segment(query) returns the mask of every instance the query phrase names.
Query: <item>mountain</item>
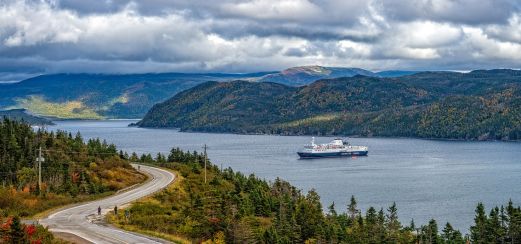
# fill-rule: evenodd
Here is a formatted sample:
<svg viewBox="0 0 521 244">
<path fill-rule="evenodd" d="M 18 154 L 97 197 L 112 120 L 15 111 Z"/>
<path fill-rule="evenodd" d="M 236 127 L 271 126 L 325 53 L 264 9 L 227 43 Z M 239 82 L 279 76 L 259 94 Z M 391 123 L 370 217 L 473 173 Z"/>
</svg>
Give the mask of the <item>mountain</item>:
<svg viewBox="0 0 521 244">
<path fill-rule="evenodd" d="M 24 108 L 36 114 L 60 118 L 100 119 L 105 118 L 141 118 L 154 104 L 165 100 L 178 92 L 210 80 L 219 81 L 234 79 L 247 79 L 260 77 L 270 73 L 265 71 L 264 73 L 238 74 L 209 73 L 205 74 L 175 73 L 113 75 L 103 74 L 64 74 L 42 75 L 16 83 L 0 84 L 0 109 Z"/>
<path fill-rule="evenodd" d="M 521 71 L 513 70 L 481 70 L 468 73 L 444 72 L 423 72 L 405 76 L 388 78 L 360 76 L 318 80 L 306 86 L 295 87 L 274 83 L 260 83 L 244 81 L 235 81 L 223 83 L 208 82 L 182 92 L 162 103 L 155 105 L 137 125 L 144 127 L 177 127 L 184 131 L 228 132 L 237 133 L 260 133 L 294 135 L 308 134 L 321 135 L 398 136 L 430 138 L 469 139 L 490 139 L 517 140 L 521 139 Z"/>
<path fill-rule="evenodd" d="M 54 124 L 51 120 L 37 116 L 30 114 L 27 110 L 23 109 L 14 109 L 10 110 L 0 111 L 0 119 L 5 118 L 7 118 L 11 120 L 19 121 L 23 121 L 28 123 L 32 125 L 52 125 Z"/>
<path fill-rule="evenodd" d="M 356 68 L 325 67 L 319 66 L 300 66 L 287 69 L 280 72 L 266 75 L 260 78 L 258 81 L 263 82 L 274 82 L 291 86 L 299 86 L 306 85 L 314 81 L 321 79 L 331 78 L 346 77 L 351 77 L 357 75 L 372 76 L 376 76 L 376 74 L 370 71 L 362 69 Z"/>
<path fill-rule="evenodd" d="M 377 71 L 376 76 L 381 77 L 398 77 L 403 76 L 415 74 L 420 72 L 416 71 L 412 71 L 396 70 L 386 70 L 388 71 L 384 71 L 378 72 Z"/>
<path fill-rule="evenodd" d="M 375 73 L 371 71 L 358 68 L 328 67 L 318 66 L 302 66 L 289 68 L 280 72 L 268 74 L 259 78 L 258 81 L 263 82 L 273 82 L 283 84 L 290 86 L 298 86 L 307 85 L 315 81 L 322 79 L 327 79 L 345 77 L 352 77 L 358 75 L 373 77 L 397 77 L 419 73 L 416 71 L 409 71 L 395 70 L 383 71 Z"/>
<path fill-rule="evenodd" d="M 153 105 L 166 99 L 179 92 L 208 81 L 224 81 L 240 79 L 262 82 L 274 82 L 294 86 L 306 85 L 318 79 L 341 77 L 351 77 L 356 75 L 379 76 L 371 71 L 355 68 L 343 68 L 312 66 L 301 66 L 287 69 L 281 72 L 264 72 L 240 74 L 216 73 L 159 73 L 118 75 L 114 74 L 62 74 L 42 75 L 15 83 L 0 83 L 0 109 L 24 108 L 35 114 L 58 118 L 75 119 L 135 118 L 142 118 Z M 397 73 L 393 71 L 391 75 L 396 76 L 410 73 Z"/>
</svg>

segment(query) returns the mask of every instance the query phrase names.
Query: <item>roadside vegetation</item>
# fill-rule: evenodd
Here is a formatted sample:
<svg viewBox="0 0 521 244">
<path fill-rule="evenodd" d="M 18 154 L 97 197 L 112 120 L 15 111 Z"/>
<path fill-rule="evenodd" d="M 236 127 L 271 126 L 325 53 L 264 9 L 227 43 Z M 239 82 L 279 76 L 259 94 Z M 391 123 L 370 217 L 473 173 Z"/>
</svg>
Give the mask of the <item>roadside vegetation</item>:
<svg viewBox="0 0 521 244">
<path fill-rule="evenodd" d="M 9 217 L 5 218 L 0 216 L 0 243 L 14 243 L 18 244 L 27 243 L 33 244 L 50 243 L 57 243 L 55 244 L 68 243 L 54 237 L 50 231 L 40 225 L 35 225 L 31 224 L 29 225 L 21 223 L 20 218 L 16 216 L 17 217 Z"/>
<path fill-rule="evenodd" d="M 229 168 L 222 170 L 208 162 L 205 184 L 204 156 L 196 152 L 184 152 L 177 148 L 173 148 L 169 155 L 144 155 L 139 158 L 143 163 L 152 164 L 176 171 L 179 176 L 174 184 L 163 191 L 130 206 L 126 215 L 121 210 L 118 216 L 108 216 L 109 221 L 125 229 L 150 234 L 176 242 L 235 243 L 468 243 L 519 243 L 521 239 L 521 209 L 510 202 L 506 206 L 492 208 L 488 215 L 482 203 L 477 204 L 475 222 L 469 231 L 470 235 L 464 235 L 449 224 L 440 225 L 434 219 L 422 225 L 416 225 L 414 221 L 405 223 L 398 220 L 398 208 L 394 203 L 385 209 L 369 208 L 365 213 L 361 212 L 354 197 L 345 205 L 337 205 L 333 203 L 324 211 L 319 195 L 313 190 L 303 193 L 289 183 L 279 179 L 269 183 L 252 175 L 246 176 Z"/>
<path fill-rule="evenodd" d="M 19 217 L 28 218 L 44 211 L 68 204 L 94 199 L 112 194 L 116 191 L 143 181 L 146 177 L 131 167 L 126 154 L 118 151 L 114 145 L 95 139 L 85 141 L 79 133 L 74 136 L 70 133 L 62 131 L 51 132 L 40 129 L 36 131 L 28 124 L 7 119 L 3 119 L 0 124 L 0 218 L 3 230 L 0 234 L 0 238 L 10 238 L 11 232 L 3 229 L 10 229 Z M 38 166 L 37 159 L 41 148 L 42 157 L 46 160 L 42 163 L 41 186 L 38 180 Z M 27 228 L 15 226 L 15 230 Z M 36 229 L 42 229 L 36 225 Z"/>
</svg>

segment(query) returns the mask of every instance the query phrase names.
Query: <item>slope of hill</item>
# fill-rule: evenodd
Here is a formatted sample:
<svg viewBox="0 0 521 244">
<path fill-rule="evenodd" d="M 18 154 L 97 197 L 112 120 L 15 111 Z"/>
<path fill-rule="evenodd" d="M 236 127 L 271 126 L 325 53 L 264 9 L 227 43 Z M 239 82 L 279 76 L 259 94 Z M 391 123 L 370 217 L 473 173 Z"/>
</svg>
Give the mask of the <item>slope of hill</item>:
<svg viewBox="0 0 521 244">
<path fill-rule="evenodd" d="M 0 84 L 0 109 L 25 108 L 33 113 L 60 118 L 88 118 L 92 119 L 109 118 L 141 118 L 152 105 L 164 100 L 178 92 L 210 80 L 218 81 L 256 77 L 260 77 L 268 73 L 238 74 L 222 74 L 218 73 L 198 74 L 174 73 L 154 74 L 110 75 L 96 74 L 59 74 L 38 76 L 16 83 Z"/>
<path fill-rule="evenodd" d="M 31 114 L 26 111 L 28 110 L 22 109 L 14 109 L 10 110 L 0 111 L 0 119 L 5 117 L 6 118 L 11 119 L 9 120 L 23 121 L 32 125 L 52 125 L 54 124 L 51 120 L 37 116 Z"/>
<path fill-rule="evenodd" d="M 183 92 L 162 103 L 155 105 L 137 125 L 145 127 L 177 127 L 187 131 L 198 131 L 248 133 L 339 135 L 384 136 L 400 136 L 434 138 L 469 139 L 492 139 L 517 140 L 521 139 L 521 71 L 511 70 L 491 70 L 466 73 L 442 72 L 425 72 L 401 77 L 385 78 L 360 76 L 316 81 L 310 85 L 296 88 L 273 83 L 259 83 L 240 81 L 225 83 L 206 83 Z"/>
</svg>

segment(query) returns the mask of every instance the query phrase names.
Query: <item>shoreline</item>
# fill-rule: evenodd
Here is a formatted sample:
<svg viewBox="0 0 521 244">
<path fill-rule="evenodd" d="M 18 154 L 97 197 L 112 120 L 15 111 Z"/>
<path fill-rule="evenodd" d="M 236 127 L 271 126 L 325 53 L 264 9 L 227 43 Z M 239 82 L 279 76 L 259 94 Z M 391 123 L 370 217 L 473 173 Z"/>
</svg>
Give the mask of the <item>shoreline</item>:
<svg viewBox="0 0 521 244">
<path fill-rule="evenodd" d="M 422 140 L 443 141 L 466 142 L 501 142 L 520 143 L 521 139 L 517 140 L 496 140 L 492 139 L 480 140 L 476 138 L 474 139 L 441 138 L 431 137 L 417 137 L 395 136 L 371 136 L 349 135 L 333 135 L 325 134 L 327 135 L 305 134 L 281 134 L 259 133 L 250 133 L 230 132 L 224 131 L 220 132 L 206 131 L 188 130 L 184 130 L 178 127 L 146 127 L 140 126 L 135 123 L 131 123 L 126 126 L 129 127 L 145 129 L 155 129 L 176 130 L 183 133 L 195 133 L 218 134 L 248 135 L 282 136 L 293 136 L 326 137 L 363 138 L 368 139 L 372 138 L 383 139 L 417 139 Z M 74 118 L 70 119 L 66 118 L 56 118 L 48 117 L 52 122 L 69 121 L 87 122 L 92 121 L 92 122 L 103 121 L 134 121 L 138 122 L 142 119 L 134 118 L 100 119 L 88 119 Z"/>
<path fill-rule="evenodd" d="M 517 143 L 521 143 L 521 139 L 519 140 L 495 140 L 489 139 L 485 140 L 473 139 L 457 139 L 453 138 L 417 137 L 393 136 L 371 136 L 349 135 L 334 135 L 294 134 L 281 134 L 259 133 L 250 133 L 228 132 L 196 131 L 198 130 L 183 130 L 177 127 L 147 127 L 139 126 L 134 123 L 131 123 L 126 126 L 128 127 L 144 129 L 171 130 L 176 130 L 182 133 L 193 133 L 216 134 L 245 135 L 251 135 L 274 136 L 290 136 L 325 137 L 334 137 L 355 138 L 372 139 L 370 138 L 381 139 L 415 139 L 420 140 L 439 141 L 462 142 L 498 142 Z M 102 122 L 105 121 L 139 121 L 140 119 L 74 119 L 61 119 L 57 120 L 52 120 L 53 122 L 68 121 L 79 121 L 77 122 L 98 121 Z"/>
<path fill-rule="evenodd" d="M 290 136 L 315 137 L 334 137 L 355 138 L 372 139 L 370 138 L 381 139 L 416 139 L 420 140 L 441 141 L 464 142 L 502 142 L 517 143 L 521 143 L 521 139 L 519 140 L 495 140 L 489 139 L 485 140 L 473 139 L 457 139 L 453 138 L 417 137 L 391 136 L 370 136 L 348 135 L 328 135 L 300 134 L 281 134 L 259 133 L 250 133 L 228 132 L 216 132 L 208 131 L 186 130 L 182 130 L 181 128 L 173 127 L 145 127 L 134 125 L 127 125 L 130 127 L 145 129 L 155 129 L 162 130 L 160 129 L 171 130 L 176 130 L 182 133 L 194 133 L 217 134 L 245 135 L 252 135 L 275 136 L 285 136 L 292 137 Z"/>
</svg>

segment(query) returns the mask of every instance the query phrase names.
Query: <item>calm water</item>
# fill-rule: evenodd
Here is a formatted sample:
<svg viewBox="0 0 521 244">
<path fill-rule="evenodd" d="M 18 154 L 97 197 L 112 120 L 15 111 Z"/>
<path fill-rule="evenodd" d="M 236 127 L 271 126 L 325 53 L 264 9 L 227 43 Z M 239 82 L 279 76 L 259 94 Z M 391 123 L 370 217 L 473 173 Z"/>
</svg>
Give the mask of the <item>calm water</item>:
<svg viewBox="0 0 521 244">
<path fill-rule="evenodd" d="M 176 130 L 132 128 L 126 126 L 133 121 L 59 121 L 48 129 L 60 129 L 73 132 L 80 131 L 85 138 L 100 137 L 129 152 L 146 153 L 168 152 L 171 147 L 179 147 L 186 150 L 201 150 L 205 142 L 209 147 L 208 155 L 213 163 L 271 180 L 280 177 L 290 182 L 305 191 L 315 188 L 320 195 L 325 208 L 334 201 L 338 211 L 344 209 L 351 195 L 355 195 L 364 211 L 370 206 L 387 208 L 394 200 L 397 204 L 402 223 L 408 225 L 413 217 L 417 225 L 426 224 L 429 219 L 435 218 L 440 226 L 448 221 L 463 232 L 468 232 L 468 228 L 473 221 L 475 204 L 481 201 L 489 208 L 494 205 L 505 204 L 510 198 L 517 204 L 521 204 L 521 143 L 495 142 L 462 142 L 409 139 L 363 138 L 354 138 L 350 140 L 353 145 L 369 145 L 370 152 L 368 157 L 307 160 L 299 160 L 295 152 L 304 144 L 309 143 L 311 137 L 303 136 L 277 136 L 189 133 L 181 133 Z M 326 143 L 332 138 L 316 137 L 317 143 Z"/>
</svg>

